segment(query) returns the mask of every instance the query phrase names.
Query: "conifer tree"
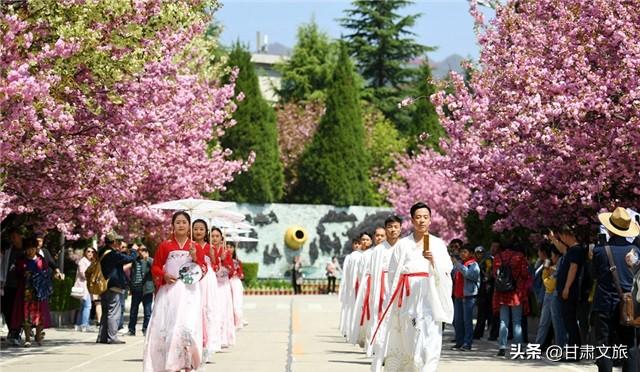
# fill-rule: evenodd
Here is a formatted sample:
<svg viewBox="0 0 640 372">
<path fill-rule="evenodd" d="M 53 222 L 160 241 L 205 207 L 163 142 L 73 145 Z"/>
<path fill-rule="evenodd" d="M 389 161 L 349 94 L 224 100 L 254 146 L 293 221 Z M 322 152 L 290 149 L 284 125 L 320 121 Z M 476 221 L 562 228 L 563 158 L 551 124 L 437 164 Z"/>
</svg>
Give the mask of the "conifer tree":
<svg viewBox="0 0 640 372">
<path fill-rule="evenodd" d="M 237 103 L 238 107 L 233 116 L 237 124 L 227 130 L 220 143 L 224 146 L 234 151 L 234 157 L 245 158 L 252 151 L 256 153 L 255 161 L 248 171 L 237 176 L 222 195 L 224 199 L 239 202 L 267 203 L 280 201 L 283 195 L 284 185 L 283 167 L 279 157 L 276 120 L 274 110 L 262 96 L 260 91 L 258 79 L 254 66 L 251 62 L 251 54 L 247 49 L 239 44 L 235 44 L 229 54 L 228 63 L 229 67 L 238 67 L 239 71 L 235 88 L 236 94 L 243 93 L 245 98 Z"/>
<path fill-rule="evenodd" d="M 351 54 L 356 60 L 358 70 L 365 80 L 368 87 L 371 91 L 371 100 L 388 118 L 392 119 L 400 130 L 411 119 L 406 110 L 398 110 L 397 104 L 402 99 L 407 87 L 415 80 L 417 73 L 416 69 L 409 66 L 410 62 L 416 58 L 424 55 L 430 48 L 420 44 L 413 39 L 414 34 L 411 30 L 420 14 L 404 15 L 399 14 L 399 10 L 411 4 L 408 0 L 356 0 L 352 2 L 354 8 L 345 11 L 346 17 L 340 20 L 343 27 L 351 32 L 345 36 Z"/>
<path fill-rule="evenodd" d="M 359 86 L 345 45 L 341 43 L 338 60 L 333 73 L 332 82 L 326 96 L 326 111 L 310 145 L 305 150 L 300 163 L 298 184 L 294 190 L 294 201 L 318 204 L 332 204 L 341 206 L 354 205 L 368 205 L 372 202 L 371 184 L 368 176 L 370 160 L 364 142 L 365 133 L 361 115 Z"/>
<path fill-rule="evenodd" d="M 434 106 L 430 99 L 431 95 L 436 92 L 436 88 L 433 83 L 431 69 L 426 59 L 420 67 L 415 91 L 418 98 L 413 111 L 411 119 L 406 126 L 400 128 L 400 131 L 408 137 L 409 141 L 409 150 L 415 150 L 418 143 L 424 144 L 435 150 L 439 150 L 439 141 L 441 137 L 445 135 L 444 129 L 441 125 L 436 111 Z M 423 132 L 428 136 L 423 141 L 418 138 Z"/>
<path fill-rule="evenodd" d="M 322 99 L 330 81 L 335 55 L 335 46 L 330 40 L 328 35 L 320 30 L 313 18 L 310 23 L 301 25 L 298 29 L 297 36 L 297 41 L 290 59 L 284 63 L 276 66 L 282 75 L 282 81 L 281 88 L 277 90 L 281 102 L 291 102 L 307 100 Z"/>
</svg>

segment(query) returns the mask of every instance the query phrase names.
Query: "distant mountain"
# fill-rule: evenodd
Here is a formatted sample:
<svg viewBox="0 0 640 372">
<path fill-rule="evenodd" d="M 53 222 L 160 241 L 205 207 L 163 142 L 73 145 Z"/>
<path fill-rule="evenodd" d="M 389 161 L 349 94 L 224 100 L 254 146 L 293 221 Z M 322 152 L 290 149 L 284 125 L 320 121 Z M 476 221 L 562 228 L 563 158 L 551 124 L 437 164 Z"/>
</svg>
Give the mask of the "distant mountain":
<svg viewBox="0 0 640 372">
<path fill-rule="evenodd" d="M 450 71 L 455 71 L 463 75 L 464 71 L 460 63 L 466 58 L 464 58 L 458 54 L 454 54 L 449 56 L 444 60 L 440 62 L 432 62 L 432 71 L 434 78 L 440 79 L 444 79 L 448 75 Z"/>
<path fill-rule="evenodd" d="M 457 54 L 452 54 L 440 62 L 431 61 L 432 73 L 435 79 L 442 79 L 446 78 L 450 71 L 455 71 L 463 75 L 464 71 L 460 64 L 465 58 Z M 267 45 L 262 54 L 265 54 L 290 57 L 292 53 L 293 49 L 287 46 L 277 42 L 275 42 Z M 424 58 L 420 57 L 409 62 L 409 65 L 417 67 L 421 64 Z"/>
</svg>

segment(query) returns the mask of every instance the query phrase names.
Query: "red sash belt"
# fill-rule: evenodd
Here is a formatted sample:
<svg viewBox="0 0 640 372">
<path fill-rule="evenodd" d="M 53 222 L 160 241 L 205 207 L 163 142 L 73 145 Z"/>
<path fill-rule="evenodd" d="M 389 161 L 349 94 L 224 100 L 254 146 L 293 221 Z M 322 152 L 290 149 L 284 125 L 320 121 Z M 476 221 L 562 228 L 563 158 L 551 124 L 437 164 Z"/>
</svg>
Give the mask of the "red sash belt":
<svg viewBox="0 0 640 372">
<path fill-rule="evenodd" d="M 382 318 L 384 295 L 385 289 L 386 275 L 389 271 L 382 271 L 381 278 L 381 286 L 379 295 L 378 312 L 378 319 Z"/>
<path fill-rule="evenodd" d="M 359 287 L 359 281 L 356 277 L 355 288 L 355 297 L 353 298 L 357 298 L 357 295 Z"/>
<path fill-rule="evenodd" d="M 370 305 L 369 305 L 371 286 L 371 275 L 367 273 L 367 284 L 365 292 L 364 302 L 363 304 L 360 322 L 360 326 L 363 326 L 364 322 L 365 316 L 366 315 L 367 320 L 370 320 Z"/>
<path fill-rule="evenodd" d="M 381 325 L 388 311 L 395 301 L 396 297 L 398 297 L 398 308 L 401 308 L 403 303 L 403 298 L 410 296 L 410 287 L 409 278 L 414 277 L 429 277 L 429 274 L 426 272 L 416 272 L 414 273 L 409 273 L 401 274 L 399 280 L 398 284 L 390 299 L 390 300 L 382 316 L 378 321 L 378 323 L 370 344 L 373 345 L 374 340 Z"/>
</svg>

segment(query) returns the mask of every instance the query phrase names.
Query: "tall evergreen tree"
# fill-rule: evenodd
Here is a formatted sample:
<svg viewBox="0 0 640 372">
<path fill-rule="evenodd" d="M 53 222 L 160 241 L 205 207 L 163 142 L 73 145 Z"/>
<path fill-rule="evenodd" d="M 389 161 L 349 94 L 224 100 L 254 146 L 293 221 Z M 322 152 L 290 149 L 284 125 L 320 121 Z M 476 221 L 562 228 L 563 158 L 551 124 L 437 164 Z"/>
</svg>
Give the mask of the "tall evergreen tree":
<svg viewBox="0 0 640 372">
<path fill-rule="evenodd" d="M 416 42 L 413 38 L 414 34 L 411 30 L 420 14 L 401 16 L 398 10 L 411 4 L 409 0 L 356 0 L 352 3 L 355 8 L 344 11 L 346 16 L 340 20 L 342 26 L 352 32 L 345 36 L 351 55 L 355 57 L 359 71 L 365 79 L 368 88 L 372 89 L 372 102 L 401 128 L 410 118 L 406 111 L 397 109 L 397 104 L 402 98 L 402 94 L 408 85 L 415 79 L 417 71 L 407 64 L 431 49 Z"/>
<path fill-rule="evenodd" d="M 249 170 L 237 176 L 222 195 L 223 199 L 244 202 L 266 203 L 280 201 L 283 195 L 284 185 L 283 167 L 279 157 L 279 150 L 277 136 L 276 116 L 273 109 L 261 95 L 258 79 L 254 66 L 251 62 L 251 54 L 246 48 L 237 43 L 232 47 L 227 64 L 231 67 L 237 66 L 239 70 L 235 88 L 236 94 L 243 93 L 245 97 L 243 101 L 237 102 L 237 109 L 232 116 L 238 123 L 227 130 L 221 141 L 222 146 L 234 150 L 234 157 L 241 158 L 246 158 L 250 151 L 254 151 L 256 155 L 255 161 Z"/>
<path fill-rule="evenodd" d="M 333 70 L 333 64 L 335 57 L 335 46 L 330 40 L 328 35 L 320 30 L 313 18 L 310 23 L 301 25 L 297 32 L 297 41 L 290 59 L 284 63 L 276 66 L 282 75 L 282 82 L 281 87 L 277 92 L 282 102 L 298 101 L 312 99 L 322 99 L 331 79 L 331 74 Z"/>
<path fill-rule="evenodd" d="M 365 133 L 361 113 L 359 88 L 345 44 L 341 44 L 339 54 L 326 100 L 326 110 L 312 141 L 303 154 L 300 164 L 298 184 L 294 190 L 294 200 L 307 203 L 333 204 L 343 206 L 358 204 L 367 206 L 372 200 L 372 190 L 368 175 L 370 161 L 364 142 Z"/>
<path fill-rule="evenodd" d="M 407 125 L 399 128 L 409 139 L 409 150 L 415 150 L 418 143 L 422 143 L 435 150 L 439 150 L 439 141 L 441 137 L 445 135 L 445 131 L 440 122 L 434 106 L 430 100 L 431 95 L 436 93 L 436 88 L 433 83 L 431 68 L 426 58 L 419 70 L 419 74 L 416 83 L 415 94 L 419 97 L 412 112 L 411 120 L 407 122 Z M 424 132 L 429 136 L 423 141 L 419 141 L 418 137 Z"/>
</svg>

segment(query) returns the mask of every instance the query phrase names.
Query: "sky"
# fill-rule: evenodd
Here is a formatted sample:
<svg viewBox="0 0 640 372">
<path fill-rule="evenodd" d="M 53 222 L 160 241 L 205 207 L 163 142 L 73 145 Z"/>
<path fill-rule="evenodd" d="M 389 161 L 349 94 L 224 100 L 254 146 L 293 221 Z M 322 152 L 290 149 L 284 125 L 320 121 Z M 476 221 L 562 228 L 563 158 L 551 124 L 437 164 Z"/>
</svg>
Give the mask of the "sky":
<svg viewBox="0 0 640 372">
<path fill-rule="evenodd" d="M 348 32 L 339 25 L 337 19 L 343 17 L 343 10 L 351 8 L 350 1 L 342 0 L 220 0 L 223 6 L 214 14 L 214 18 L 223 25 L 221 39 L 222 45 L 228 45 L 237 40 L 249 45 L 251 50 L 255 50 L 256 32 L 267 34 L 269 43 L 278 42 L 291 48 L 295 44 L 297 27 L 301 24 L 309 22 L 313 15 L 321 29 L 332 37 L 337 38 Z M 438 49 L 429 53 L 429 58 L 434 61 L 440 61 L 453 54 L 477 59 L 479 50 L 473 28 L 473 20 L 469 13 L 467 0 L 418 0 L 413 4 L 404 8 L 401 13 L 406 14 L 423 13 L 413 28 L 416 40 L 425 45 L 434 46 Z M 491 11 L 485 11 L 489 17 Z"/>
</svg>

